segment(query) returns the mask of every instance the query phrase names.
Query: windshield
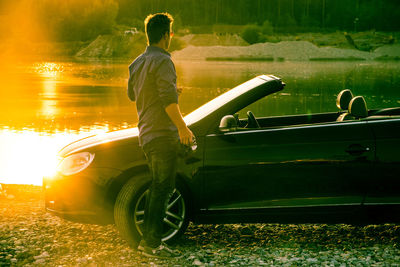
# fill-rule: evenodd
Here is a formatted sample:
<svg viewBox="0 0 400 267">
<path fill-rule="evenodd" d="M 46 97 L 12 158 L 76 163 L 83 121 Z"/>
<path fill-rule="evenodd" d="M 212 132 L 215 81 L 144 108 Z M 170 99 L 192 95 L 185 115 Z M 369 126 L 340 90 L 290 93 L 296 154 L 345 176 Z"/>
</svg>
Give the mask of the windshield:
<svg viewBox="0 0 400 267">
<path fill-rule="evenodd" d="M 212 100 L 203 105 L 184 117 L 184 120 L 188 126 L 189 125 L 195 123 L 201 119 L 209 115 L 214 112 L 222 106 L 227 103 L 238 97 L 248 91 L 266 82 L 266 81 L 259 76 L 236 87 L 223 94 Z"/>
</svg>

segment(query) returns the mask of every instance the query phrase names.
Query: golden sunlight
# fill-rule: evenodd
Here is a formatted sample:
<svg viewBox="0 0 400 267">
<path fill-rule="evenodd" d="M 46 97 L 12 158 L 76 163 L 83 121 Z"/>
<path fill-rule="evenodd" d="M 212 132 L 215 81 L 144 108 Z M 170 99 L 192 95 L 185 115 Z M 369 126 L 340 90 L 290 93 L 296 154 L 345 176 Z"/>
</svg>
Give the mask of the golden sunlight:
<svg viewBox="0 0 400 267">
<path fill-rule="evenodd" d="M 64 71 L 64 67 L 62 64 L 58 63 L 49 62 L 45 62 L 43 63 L 35 64 L 34 67 L 35 72 L 39 74 L 41 76 L 45 78 L 54 78 Z"/>
<path fill-rule="evenodd" d="M 77 132 L 57 132 L 48 136 L 29 129 L 18 131 L 7 129 L 0 130 L 0 182 L 11 184 L 27 184 L 42 185 L 42 180 L 43 176 L 51 176 L 55 173 L 58 162 L 57 153 L 62 147 L 75 140 L 90 135 L 102 133 L 109 131 L 108 124 L 104 126 L 96 126 L 92 127 L 86 131 L 81 130 Z"/>
<path fill-rule="evenodd" d="M 63 71 L 63 65 L 55 63 L 45 62 L 46 63 L 37 64 L 34 68 L 35 72 L 39 74 L 43 79 L 43 84 L 41 96 L 43 100 L 42 99 L 41 115 L 45 118 L 51 118 L 58 114 L 57 102 L 57 87 L 56 87 L 60 73 L 64 72 Z"/>
<path fill-rule="evenodd" d="M 56 96 L 56 82 L 51 80 L 47 80 L 43 81 L 43 97 L 41 111 L 41 115 L 45 118 L 50 118 L 56 115 L 57 115 L 58 111 L 57 105 L 58 101 L 54 99 Z"/>
</svg>

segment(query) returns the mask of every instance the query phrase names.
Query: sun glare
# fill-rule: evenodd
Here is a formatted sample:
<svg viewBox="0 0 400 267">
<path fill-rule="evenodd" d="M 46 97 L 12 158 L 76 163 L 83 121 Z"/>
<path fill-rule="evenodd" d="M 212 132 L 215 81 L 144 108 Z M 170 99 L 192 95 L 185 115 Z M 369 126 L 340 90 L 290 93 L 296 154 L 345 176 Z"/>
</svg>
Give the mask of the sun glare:
<svg viewBox="0 0 400 267">
<path fill-rule="evenodd" d="M 58 102 L 56 99 L 57 95 L 57 76 L 63 72 L 63 65 L 54 63 L 50 63 L 46 62 L 46 63 L 39 64 L 35 66 L 35 71 L 44 79 L 43 82 L 41 97 L 43 98 L 42 103 L 41 114 L 46 118 L 51 118 L 58 114 L 58 110 L 57 106 Z"/>
<path fill-rule="evenodd" d="M 87 131 L 81 131 L 72 133 L 67 131 L 63 132 L 59 132 L 49 135 L 42 134 L 33 130 L 27 129 L 20 131 L 16 131 L 8 129 L 0 130 L 0 182 L 11 184 L 27 184 L 42 185 L 42 179 L 44 175 L 50 177 L 55 174 L 58 163 L 57 152 L 64 146 L 73 141 L 86 136 L 105 132 L 109 130 L 108 125 L 100 127 L 95 127 L 91 128 Z"/>
<path fill-rule="evenodd" d="M 42 77 L 47 78 L 52 78 L 56 77 L 61 73 L 64 71 L 64 66 L 61 64 L 49 62 L 43 62 L 45 63 L 36 64 L 34 65 L 34 69 L 36 73 L 40 74 Z"/>
</svg>

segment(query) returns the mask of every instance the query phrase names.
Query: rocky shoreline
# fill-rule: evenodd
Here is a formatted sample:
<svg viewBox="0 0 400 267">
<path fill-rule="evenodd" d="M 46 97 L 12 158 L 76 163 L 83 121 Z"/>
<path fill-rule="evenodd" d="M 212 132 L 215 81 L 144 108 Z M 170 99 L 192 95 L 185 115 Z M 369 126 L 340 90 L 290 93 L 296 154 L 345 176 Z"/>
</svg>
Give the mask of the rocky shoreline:
<svg viewBox="0 0 400 267">
<path fill-rule="evenodd" d="M 183 257 L 179 259 L 164 260 L 152 259 L 141 256 L 122 239 L 113 225 L 101 226 L 69 222 L 45 212 L 42 187 L 22 185 L 2 185 L 6 193 L 0 195 L 0 266 L 105 266 L 170 265 L 185 266 L 189 265 L 206 266 L 261 266 L 400 266 L 400 224 L 392 224 L 357 226 L 338 224 L 334 225 L 320 224 L 244 224 L 222 225 L 191 225 L 181 240 L 176 244 L 176 248 L 182 251 Z"/>
<path fill-rule="evenodd" d="M 181 60 L 215 60 L 219 58 L 223 61 L 228 56 L 233 60 L 241 61 L 244 59 L 252 60 L 257 59 L 268 61 L 272 59 L 275 61 L 335 61 L 373 60 L 386 61 L 400 61 L 400 45 L 385 45 L 376 49 L 371 52 L 350 49 L 331 47 L 319 47 L 307 41 L 283 41 L 278 43 L 265 43 L 255 44 L 248 46 L 189 46 L 181 50 L 172 53 L 174 59 Z"/>
<path fill-rule="evenodd" d="M 275 35 L 269 36 L 270 40 L 263 43 L 248 44 L 237 34 L 190 34 L 173 37 L 170 50 L 175 60 L 202 60 L 225 61 L 338 61 L 361 61 L 365 60 L 388 61 L 400 61 L 400 46 L 398 42 L 399 34 L 380 33 L 371 31 L 350 34 L 338 32 L 332 33 L 302 33 L 290 35 Z M 139 33 L 132 35 L 126 35 L 122 34 L 100 36 L 86 47 L 77 52 L 75 56 L 79 58 L 134 58 L 145 49 L 145 37 L 143 33 Z"/>
<path fill-rule="evenodd" d="M 339 61 L 372 60 L 387 62 L 400 61 L 400 32 L 382 32 L 369 31 L 352 33 L 350 43 L 345 37 L 351 35 L 344 32 L 322 33 L 298 33 L 289 35 L 277 34 L 269 36 L 264 43 L 249 44 L 241 38 L 240 34 L 217 33 L 201 34 L 190 34 L 178 35 L 172 39 L 171 45 L 169 50 L 172 54 L 174 59 L 181 60 L 255 61 Z M 108 60 L 112 59 L 132 60 L 145 50 L 146 38 L 144 33 L 127 34 L 122 31 L 118 31 L 113 34 L 100 35 L 94 40 L 82 42 L 47 42 L 29 43 L 29 45 L 16 45 L 11 42 L 0 43 L 0 57 L 10 55 L 27 55 L 31 58 L 47 59 L 73 57 L 79 60 L 96 60 L 103 59 Z"/>
</svg>

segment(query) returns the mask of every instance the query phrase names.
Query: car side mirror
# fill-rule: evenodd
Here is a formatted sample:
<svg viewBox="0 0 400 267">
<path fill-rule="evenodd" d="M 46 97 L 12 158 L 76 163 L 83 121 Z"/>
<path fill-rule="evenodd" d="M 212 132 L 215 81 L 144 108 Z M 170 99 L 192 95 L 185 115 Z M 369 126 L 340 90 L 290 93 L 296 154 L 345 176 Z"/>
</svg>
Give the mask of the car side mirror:
<svg viewBox="0 0 400 267">
<path fill-rule="evenodd" d="M 233 131 L 231 130 L 236 131 L 237 127 L 238 127 L 237 122 L 237 121 L 233 115 L 227 115 L 223 117 L 220 122 L 219 129 L 222 132 Z"/>
</svg>

